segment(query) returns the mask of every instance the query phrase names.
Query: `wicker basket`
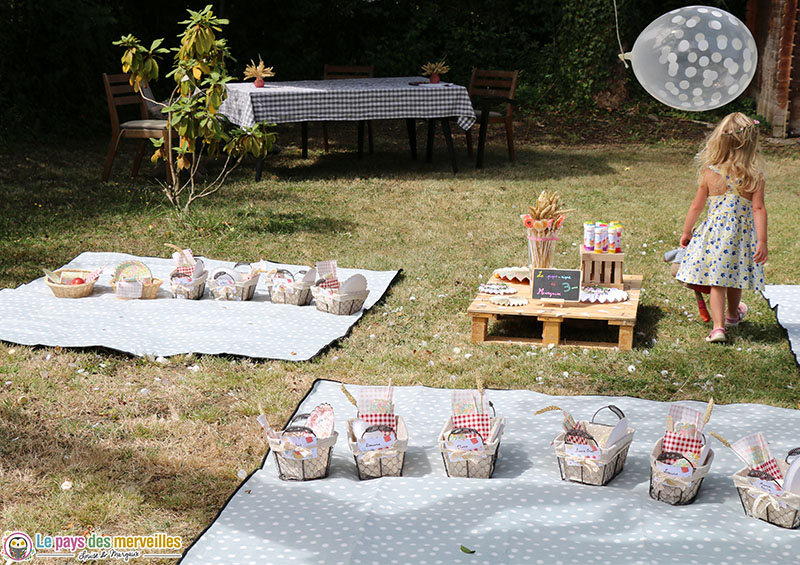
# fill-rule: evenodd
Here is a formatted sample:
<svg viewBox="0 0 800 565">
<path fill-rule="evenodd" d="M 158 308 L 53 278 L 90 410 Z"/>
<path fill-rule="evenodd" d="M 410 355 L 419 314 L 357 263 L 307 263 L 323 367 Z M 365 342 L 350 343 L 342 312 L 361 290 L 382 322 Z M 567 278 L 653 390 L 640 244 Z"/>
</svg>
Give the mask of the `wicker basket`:
<svg viewBox="0 0 800 565">
<path fill-rule="evenodd" d="M 376 478 L 387 476 L 402 476 L 403 469 L 408 442 L 408 433 L 402 417 L 397 415 L 395 428 L 396 440 L 391 448 L 384 450 L 364 452 L 360 450 L 352 428 L 354 419 L 349 419 L 347 423 L 348 439 L 351 450 L 354 456 L 358 474 L 360 480 Z"/>
<path fill-rule="evenodd" d="M 259 279 L 259 275 L 257 274 L 248 279 L 231 285 L 218 285 L 215 280 L 208 280 L 209 289 L 216 300 L 247 301 L 253 298 Z"/>
<path fill-rule="evenodd" d="M 461 461 L 450 461 L 451 452 L 447 447 L 446 441 L 454 430 L 452 416 L 446 423 L 439 436 L 439 444 L 446 473 L 448 477 L 476 478 L 492 478 L 498 456 L 501 439 L 506 419 L 499 417 L 490 418 L 491 426 L 490 439 L 484 442 L 485 450 L 482 455 L 476 455 Z M 476 435 L 478 431 L 472 430 Z"/>
<path fill-rule="evenodd" d="M 607 408 L 616 414 L 620 419 L 624 418 L 622 411 L 615 406 L 609 405 L 601 408 L 595 413 L 590 422 L 580 422 L 584 429 L 577 431 L 569 432 L 561 432 L 554 440 L 555 450 L 558 462 L 561 479 L 596 486 L 605 486 L 622 471 L 635 432 L 634 428 L 628 428 L 626 435 L 607 448 L 600 446 L 595 437 L 607 437 L 614 426 L 596 423 L 595 418 L 600 411 Z M 598 452 L 596 458 L 582 457 L 567 453 L 567 446 L 576 442 L 567 440 L 579 436 L 584 438 L 585 442 L 596 447 Z"/>
<path fill-rule="evenodd" d="M 301 281 L 297 281 L 276 289 L 273 284 L 268 286 L 271 302 L 278 304 L 288 304 L 298 306 L 304 306 L 310 304 L 312 299 L 311 288 L 311 283 Z"/>
<path fill-rule="evenodd" d="M 691 504 L 695 499 L 705 478 L 711 467 L 714 457 L 714 452 L 710 448 L 702 466 L 693 469 L 691 476 L 686 480 L 678 479 L 663 472 L 657 465 L 657 461 L 676 459 L 678 454 L 662 452 L 663 437 L 655 443 L 650 456 L 650 480 L 649 495 L 653 499 L 673 505 L 684 505 Z"/>
<path fill-rule="evenodd" d="M 182 299 L 199 300 L 204 295 L 205 285 L 208 273 L 204 272 L 201 276 L 193 280 L 188 284 L 177 283 L 175 279 L 179 276 L 177 270 L 173 270 L 170 274 L 171 289 L 173 298 Z"/>
<path fill-rule="evenodd" d="M 790 529 L 797 529 L 800 525 L 800 494 L 784 491 L 781 496 L 776 496 L 758 488 L 750 482 L 750 469 L 744 468 L 733 475 L 733 480 L 738 492 L 743 509 L 746 515 L 762 520 L 779 527 Z M 785 476 L 788 466 L 785 461 L 776 461 L 781 471 Z M 766 479 L 769 475 L 763 475 Z"/>
<path fill-rule="evenodd" d="M 338 433 L 334 432 L 331 437 L 318 439 L 315 446 L 317 456 L 304 459 L 291 459 L 280 454 L 286 449 L 281 440 L 285 434 L 299 432 L 314 434 L 311 429 L 303 426 L 289 426 L 284 431 L 280 439 L 268 438 L 269 447 L 273 452 L 277 466 L 280 479 L 290 481 L 305 481 L 318 479 L 326 477 L 329 471 L 334 446 L 338 438 Z"/>
<path fill-rule="evenodd" d="M 45 283 L 51 290 L 56 297 L 63 298 L 80 298 L 89 296 L 92 292 L 96 280 L 77 285 L 53 283 L 45 276 Z M 73 274 L 85 280 L 93 271 L 78 269 L 61 269 L 54 272 L 59 277 L 63 273 L 68 273 Z"/>
<path fill-rule="evenodd" d="M 320 287 L 312 286 L 311 291 L 314 298 L 317 309 L 324 312 L 339 315 L 351 315 L 356 313 L 361 310 L 366 299 L 369 294 L 369 290 L 346 294 L 329 294 L 321 290 Z"/>
<path fill-rule="evenodd" d="M 157 297 L 159 288 L 163 282 L 161 279 L 154 278 L 148 283 L 143 283 L 142 288 L 142 293 L 139 299 L 153 299 Z M 138 298 L 132 298 L 120 296 L 116 294 L 117 286 L 117 281 L 112 280 L 111 285 L 114 290 L 117 297 L 124 300 L 136 299 Z"/>
</svg>

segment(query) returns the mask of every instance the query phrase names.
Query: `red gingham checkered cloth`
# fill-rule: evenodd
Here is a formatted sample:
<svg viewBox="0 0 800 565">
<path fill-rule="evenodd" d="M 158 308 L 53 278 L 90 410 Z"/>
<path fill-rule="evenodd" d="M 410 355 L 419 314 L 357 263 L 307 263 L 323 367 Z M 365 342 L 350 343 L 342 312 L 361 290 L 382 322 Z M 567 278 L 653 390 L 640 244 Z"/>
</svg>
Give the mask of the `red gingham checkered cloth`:
<svg viewBox="0 0 800 565">
<path fill-rule="evenodd" d="M 196 262 L 191 249 L 184 249 L 182 253 L 175 251 L 172 256 L 176 263 L 176 271 L 181 275 L 191 278 L 193 274 Z"/>
<path fill-rule="evenodd" d="M 317 274 L 319 278 L 323 279 L 319 286 L 323 288 L 326 288 L 332 291 L 338 291 L 340 285 L 337 276 L 337 264 L 336 260 L 329 260 L 316 263 Z"/>
<path fill-rule="evenodd" d="M 666 430 L 662 445 L 662 452 L 677 452 L 682 454 L 688 456 L 690 460 L 696 461 L 699 457 L 704 444 L 702 437 L 691 437 Z"/>
<path fill-rule="evenodd" d="M 485 441 L 489 440 L 491 429 L 490 414 L 465 414 L 463 415 L 453 415 L 453 424 L 454 428 L 462 427 L 476 429 Z"/>
<path fill-rule="evenodd" d="M 396 415 L 392 413 L 371 413 L 365 414 L 359 413 L 358 417 L 372 425 L 387 425 L 396 431 Z"/>
<path fill-rule="evenodd" d="M 754 469 L 767 473 L 774 478 L 778 480 L 783 479 L 783 476 L 779 468 L 775 459 L 771 458 L 770 460 L 764 463 L 755 466 Z"/>
<path fill-rule="evenodd" d="M 565 439 L 564 437 L 566 443 L 578 444 L 583 445 L 588 445 L 592 443 L 589 439 L 578 435 L 574 435 L 569 432 L 574 431 L 572 430 L 579 431 L 584 429 L 581 423 L 577 422 L 574 427 L 570 430 L 566 430 Z"/>
</svg>

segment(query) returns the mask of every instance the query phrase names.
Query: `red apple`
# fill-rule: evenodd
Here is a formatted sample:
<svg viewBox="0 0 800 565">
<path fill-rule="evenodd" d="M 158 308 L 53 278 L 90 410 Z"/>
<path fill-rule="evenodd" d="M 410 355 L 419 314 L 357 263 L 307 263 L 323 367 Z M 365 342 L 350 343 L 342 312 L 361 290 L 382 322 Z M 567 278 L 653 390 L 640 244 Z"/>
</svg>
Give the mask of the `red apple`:
<svg viewBox="0 0 800 565">
<path fill-rule="evenodd" d="M 80 285 L 85 284 L 86 281 L 83 278 L 77 277 L 73 279 L 72 279 L 69 284 L 72 285 Z"/>
</svg>

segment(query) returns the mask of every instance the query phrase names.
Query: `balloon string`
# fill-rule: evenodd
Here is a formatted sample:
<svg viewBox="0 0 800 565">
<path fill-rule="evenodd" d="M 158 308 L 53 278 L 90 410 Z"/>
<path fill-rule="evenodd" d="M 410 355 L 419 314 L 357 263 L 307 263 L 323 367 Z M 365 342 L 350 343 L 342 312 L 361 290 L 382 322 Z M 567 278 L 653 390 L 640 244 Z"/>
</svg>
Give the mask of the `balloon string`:
<svg viewBox="0 0 800 565">
<path fill-rule="evenodd" d="M 616 0 L 613 0 L 615 20 L 615 26 L 616 34 L 620 51 L 620 58 L 623 62 L 626 69 L 630 67 L 629 66 L 626 60 L 624 50 L 622 46 L 619 30 L 618 13 Z"/>
</svg>

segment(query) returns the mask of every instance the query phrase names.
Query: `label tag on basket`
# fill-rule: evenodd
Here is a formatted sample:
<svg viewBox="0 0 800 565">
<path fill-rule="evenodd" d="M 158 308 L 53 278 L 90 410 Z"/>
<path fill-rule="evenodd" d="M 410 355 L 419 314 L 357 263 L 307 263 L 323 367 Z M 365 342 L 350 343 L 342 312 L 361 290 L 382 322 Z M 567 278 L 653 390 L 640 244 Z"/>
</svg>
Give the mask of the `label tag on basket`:
<svg viewBox="0 0 800 565">
<path fill-rule="evenodd" d="M 281 456 L 288 459 L 299 460 L 303 460 L 317 457 L 316 438 L 309 436 L 283 436 L 284 446 L 287 442 L 295 445 L 299 449 L 287 449 L 280 453 Z"/>
<path fill-rule="evenodd" d="M 386 433 L 381 432 L 377 433 L 371 433 L 357 440 L 357 444 L 360 451 L 373 451 L 387 449 L 391 448 L 396 443 L 396 436 L 392 433 Z"/>
<path fill-rule="evenodd" d="M 749 482 L 756 488 L 760 490 L 768 493 L 775 496 L 779 497 L 783 495 L 785 491 L 774 481 L 769 481 L 761 479 L 757 477 L 748 477 Z"/>
<path fill-rule="evenodd" d="M 470 453 L 469 457 L 478 456 L 482 458 L 486 458 L 485 450 L 485 446 L 482 439 L 479 436 L 473 435 L 469 437 L 456 437 L 445 442 L 446 449 L 449 451 L 449 457 L 450 461 L 463 461 L 468 459 L 458 452 L 475 452 L 474 455 Z"/>
<path fill-rule="evenodd" d="M 565 444 L 565 453 L 570 456 L 591 459 L 597 459 L 600 454 L 600 449 L 594 445 L 590 444 Z"/>
<path fill-rule="evenodd" d="M 693 468 L 687 463 L 679 465 L 668 464 L 660 461 L 656 461 L 656 465 L 657 469 L 668 476 L 684 479 L 690 479 L 693 474 Z"/>
</svg>

